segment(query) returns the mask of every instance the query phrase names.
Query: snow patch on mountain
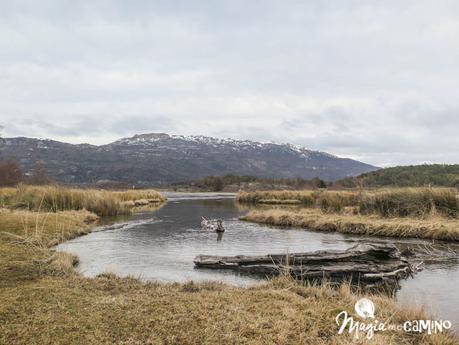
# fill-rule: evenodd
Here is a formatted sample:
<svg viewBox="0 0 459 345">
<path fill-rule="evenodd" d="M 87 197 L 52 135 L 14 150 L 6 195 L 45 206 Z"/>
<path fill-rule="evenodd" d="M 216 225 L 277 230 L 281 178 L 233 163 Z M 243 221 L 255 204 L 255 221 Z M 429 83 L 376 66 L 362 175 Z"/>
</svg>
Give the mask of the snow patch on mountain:
<svg viewBox="0 0 459 345">
<path fill-rule="evenodd" d="M 251 148 L 257 149 L 264 148 L 268 148 L 271 146 L 282 147 L 298 154 L 305 159 L 309 159 L 314 153 L 323 155 L 332 158 L 337 158 L 337 156 L 324 152 L 312 150 L 299 145 L 296 145 L 288 143 L 266 142 L 260 142 L 248 140 L 241 140 L 229 138 L 219 138 L 200 135 L 170 135 L 162 133 L 139 134 L 129 138 L 123 138 L 111 144 L 114 145 L 143 145 L 147 146 L 151 145 L 155 145 L 159 142 L 165 140 L 178 140 L 188 142 L 195 144 L 199 144 L 217 147 L 225 145 L 231 147 L 232 149 Z"/>
</svg>

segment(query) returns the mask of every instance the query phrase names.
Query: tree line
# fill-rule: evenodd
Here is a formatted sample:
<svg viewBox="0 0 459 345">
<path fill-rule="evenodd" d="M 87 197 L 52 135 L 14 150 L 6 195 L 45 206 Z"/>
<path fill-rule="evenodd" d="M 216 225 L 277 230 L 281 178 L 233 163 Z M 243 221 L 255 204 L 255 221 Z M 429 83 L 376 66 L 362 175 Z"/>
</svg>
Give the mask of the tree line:
<svg viewBox="0 0 459 345">
<path fill-rule="evenodd" d="M 222 190 L 227 186 L 233 186 L 235 185 L 240 187 L 244 184 L 253 183 L 257 183 L 267 185 L 272 185 L 274 188 L 281 185 L 289 187 L 293 189 L 305 189 L 326 188 L 327 184 L 326 182 L 317 177 L 312 179 L 306 179 L 299 177 L 274 179 L 276 178 L 264 178 L 247 175 L 236 175 L 228 174 L 230 175 L 218 176 L 207 176 L 200 179 L 188 182 L 182 182 L 173 184 L 173 186 L 190 186 L 199 188 L 205 190 L 209 190 L 217 192 Z"/>
<path fill-rule="evenodd" d="M 11 187 L 15 186 L 20 183 L 24 183 L 36 185 L 42 185 L 49 184 L 51 181 L 47 173 L 45 165 L 43 161 L 37 161 L 33 170 L 30 175 L 24 175 L 17 161 L 15 160 L 0 160 L 0 187 Z"/>
</svg>

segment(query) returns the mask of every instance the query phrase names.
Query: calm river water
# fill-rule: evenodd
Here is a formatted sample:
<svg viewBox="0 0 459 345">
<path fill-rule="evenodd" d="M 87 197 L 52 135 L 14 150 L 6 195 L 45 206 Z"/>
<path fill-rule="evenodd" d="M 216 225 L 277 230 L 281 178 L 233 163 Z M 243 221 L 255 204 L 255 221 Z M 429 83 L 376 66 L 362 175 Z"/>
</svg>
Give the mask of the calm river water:
<svg viewBox="0 0 459 345">
<path fill-rule="evenodd" d="M 193 258 L 198 254 L 225 255 L 300 252 L 328 249 L 346 249 L 360 242 L 388 241 L 401 247 L 406 246 L 432 245 L 429 241 L 388 239 L 308 231 L 301 229 L 283 229 L 239 221 L 238 217 L 248 211 L 236 205 L 231 195 L 204 193 L 167 193 L 169 200 L 167 204 L 155 211 L 140 213 L 121 219 L 102 231 L 97 231 L 61 244 L 57 249 L 77 254 L 80 259 L 79 269 L 84 275 L 93 276 L 103 272 L 113 272 L 122 276 L 130 275 L 142 279 L 169 282 L 216 280 L 243 286 L 258 283 L 257 279 L 227 271 L 203 270 L 194 269 Z M 459 295 L 457 288 L 459 284 L 459 244 L 439 244 L 433 246 L 449 251 L 450 259 L 426 265 L 424 270 L 418 273 L 414 278 L 402 281 L 402 286 L 397 295 L 397 299 L 400 304 L 422 304 L 439 319 L 449 319 L 457 333 L 459 329 Z M 200 225 L 201 216 L 223 219 L 226 231 L 220 238 L 216 233 L 201 230 Z"/>
</svg>

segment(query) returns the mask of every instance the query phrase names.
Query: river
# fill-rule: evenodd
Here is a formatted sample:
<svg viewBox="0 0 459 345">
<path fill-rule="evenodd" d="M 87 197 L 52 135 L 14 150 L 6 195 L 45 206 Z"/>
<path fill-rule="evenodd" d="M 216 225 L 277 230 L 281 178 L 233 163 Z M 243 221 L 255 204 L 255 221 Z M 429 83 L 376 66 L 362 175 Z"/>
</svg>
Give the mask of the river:
<svg viewBox="0 0 459 345">
<path fill-rule="evenodd" d="M 361 241 L 368 243 L 386 241 L 393 243 L 401 248 L 407 246 L 432 246 L 432 242 L 420 240 L 376 238 L 334 233 L 309 231 L 302 229 L 285 229 L 239 221 L 238 217 L 247 212 L 246 208 L 236 205 L 232 195 L 211 193 L 167 193 L 169 201 L 158 210 L 138 213 L 131 216 L 117 219 L 112 225 L 103 227 L 104 231 L 96 231 L 84 236 L 60 244 L 57 249 L 77 254 L 80 259 L 78 270 L 86 276 L 93 276 L 105 272 L 112 272 L 122 276 L 131 276 L 145 280 L 173 282 L 216 280 L 241 286 L 246 286 L 258 283 L 259 279 L 227 271 L 203 270 L 194 269 L 193 258 L 198 254 L 221 255 L 257 254 L 302 252 L 329 249 L 346 249 Z M 397 293 L 397 300 L 400 305 L 423 305 L 437 318 L 451 321 L 457 334 L 459 323 L 459 294 L 456 289 L 459 285 L 459 245 L 455 243 L 437 243 L 433 247 L 449 252 L 449 259 L 426 264 L 424 269 L 412 278 L 401 281 L 401 288 Z M 222 218 L 226 231 L 222 236 L 200 229 L 201 216 L 212 218 Z"/>
</svg>

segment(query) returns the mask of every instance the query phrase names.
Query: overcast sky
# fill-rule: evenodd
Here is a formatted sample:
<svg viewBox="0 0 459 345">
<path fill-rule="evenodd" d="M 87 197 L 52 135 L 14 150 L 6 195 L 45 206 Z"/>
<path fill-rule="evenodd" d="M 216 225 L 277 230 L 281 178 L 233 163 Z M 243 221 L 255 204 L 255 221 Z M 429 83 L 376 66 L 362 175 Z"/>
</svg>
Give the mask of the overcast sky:
<svg viewBox="0 0 459 345">
<path fill-rule="evenodd" d="M 0 1 L 0 123 L 4 126 L 3 135 L 51 138 L 68 142 L 101 144 L 138 133 L 163 132 L 293 143 L 382 166 L 430 162 L 459 163 L 459 0 L 401 1 L 143 1 L 9 1 Z"/>
</svg>

